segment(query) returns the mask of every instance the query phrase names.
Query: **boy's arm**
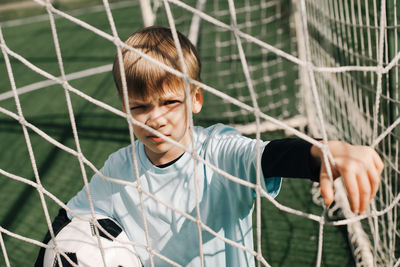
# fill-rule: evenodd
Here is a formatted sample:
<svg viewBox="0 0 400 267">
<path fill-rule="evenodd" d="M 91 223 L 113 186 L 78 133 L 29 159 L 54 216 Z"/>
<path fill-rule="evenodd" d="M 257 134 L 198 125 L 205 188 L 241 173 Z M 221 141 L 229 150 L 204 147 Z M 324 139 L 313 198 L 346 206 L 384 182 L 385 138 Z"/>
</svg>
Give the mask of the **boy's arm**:
<svg viewBox="0 0 400 267">
<path fill-rule="evenodd" d="M 271 177 L 278 176 L 298 178 L 309 178 L 314 181 L 320 182 L 321 193 L 327 206 L 333 202 L 334 197 L 333 190 L 333 186 L 330 181 L 327 173 L 327 169 L 323 161 L 323 153 L 319 148 L 301 139 L 293 139 L 287 138 L 272 141 L 267 144 L 263 152 L 261 161 L 264 177 Z M 374 150 L 365 146 L 354 146 L 344 142 L 338 141 L 329 141 L 328 145 L 333 157 L 336 167 L 330 166 L 334 179 L 342 176 L 347 191 L 350 204 L 353 212 L 358 212 L 363 213 L 367 209 L 368 205 L 378 190 L 380 181 L 380 174 L 383 169 L 383 162 Z"/>
<path fill-rule="evenodd" d="M 312 145 L 306 141 L 296 138 L 286 138 L 274 140 L 269 142 L 264 149 L 261 160 L 263 174 L 265 178 L 272 177 L 308 178 L 319 183 L 320 162 L 316 162 L 311 157 L 310 152 Z"/>
</svg>

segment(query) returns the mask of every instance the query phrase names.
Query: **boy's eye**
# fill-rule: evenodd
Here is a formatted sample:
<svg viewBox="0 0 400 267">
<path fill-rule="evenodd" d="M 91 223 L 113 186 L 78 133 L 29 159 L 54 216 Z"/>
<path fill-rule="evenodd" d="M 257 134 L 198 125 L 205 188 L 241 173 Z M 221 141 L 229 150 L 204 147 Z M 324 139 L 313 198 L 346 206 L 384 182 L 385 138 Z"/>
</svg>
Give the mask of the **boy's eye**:
<svg viewBox="0 0 400 267">
<path fill-rule="evenodd" d="M 182 103 L 182 101 L 178 100 L 166 100 L 164 103 L 164 105 L 169 105 L 178 103 Z"/>
<path fill-rule="evenodd" d="M 137 106 L 133 106 L 129 109 L 132 110 L 130 111 L 143 109 L 146 107 L 143 105 L 139 105 Z"/>
</svg>

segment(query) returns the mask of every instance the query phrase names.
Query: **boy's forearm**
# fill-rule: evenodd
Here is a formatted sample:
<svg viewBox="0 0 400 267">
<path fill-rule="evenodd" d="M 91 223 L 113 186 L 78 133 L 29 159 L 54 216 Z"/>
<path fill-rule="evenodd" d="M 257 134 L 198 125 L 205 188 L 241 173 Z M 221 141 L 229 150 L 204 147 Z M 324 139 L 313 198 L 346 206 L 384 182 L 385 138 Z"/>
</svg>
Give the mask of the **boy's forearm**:
<svg viewBox="0 0 400 267">
<path fill-rule="evenodd" d="M 308 178 L 314 181 L 319 181 L 320 164 L 319 157 L 315 157 L 316 153 L 314 146 L 311 144 L 301 139 L 287 138 L 274 140 L 267 144 L 263 152 L 262 158 L 261 160 L 264 177 L 277 177 L 304 178 Z"/>
</svg>

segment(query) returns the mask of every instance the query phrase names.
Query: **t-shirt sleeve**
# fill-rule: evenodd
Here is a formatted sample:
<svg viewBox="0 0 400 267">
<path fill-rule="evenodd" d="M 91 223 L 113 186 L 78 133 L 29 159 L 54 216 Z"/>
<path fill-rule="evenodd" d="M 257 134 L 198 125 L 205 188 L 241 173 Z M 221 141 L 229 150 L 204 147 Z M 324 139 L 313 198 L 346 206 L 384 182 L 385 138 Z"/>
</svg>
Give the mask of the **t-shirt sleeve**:
<svg viewBox="0 0 400 267">
<path fill-rule="evenodd" d="M 257 144 L 256 140 L 242 136 L 238 131 L 233 128 L 224 126 L 217 126 L 210 140 L 210 157 L 213 157 L 216 163 L 218 168 L 226 171 L 234 176 L 252 183 L 256 185 L 257 177 L 257 145 L 260 145 L 260 159 L 267 142 L 261 142 Z M 271 197 L 276 197 L 279 192 L 281 184 L 281 177 L 271 177 L 266 180 L 261 169 L 260 170 L 261 185 Z M 253 189 L 251 192 L 251 196 L 253 196 Z"/>
<path fill-rule="evenodd" d="M 91 200 L 89 198 L 89 194 L 84 186 L 79 193 L 70 200 L 66 205 L 76 213 L 80 215 L 91 214 L 90 205 L 90 201 L 93 203 L 94 211 L 95 213 L 104 215 L 112 218 L 113 211 L 111 197 L 112 199 L 112 183 L 104 179 L 100 175 L 96 174 L 92 177 L 89 183 L 89 188 Z M 112 161 L 111 156 L 105 163 L 105 165 L 99 170 L 103 175 L 107 177 L 111 177 L 110 166 Z M 67 212 L 69 218 L 72 219 L 74 216 L 69 212 Z"/>
</svg>

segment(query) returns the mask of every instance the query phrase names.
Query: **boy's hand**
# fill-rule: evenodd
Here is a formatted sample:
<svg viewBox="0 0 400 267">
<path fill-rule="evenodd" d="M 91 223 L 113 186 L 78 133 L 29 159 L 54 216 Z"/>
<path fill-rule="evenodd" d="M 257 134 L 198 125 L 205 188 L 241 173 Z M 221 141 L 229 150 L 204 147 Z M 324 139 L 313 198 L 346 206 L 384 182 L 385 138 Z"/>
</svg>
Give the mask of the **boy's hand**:
<svg viewBox="0 0 400 267">
<path fill-rule="evenodd" d="M 338 141 L 328 141 L 328 145 L 334 160 L 336 167 L 330 166 L 334 179 L 342 176 L 343 181 L 347 191 L 349 201 L 351 208 L 354 213 L 364 213 L 379 188 L 380 180 L 380 175 L 384 167 L 383 163 L 376 151 L 369 147 L 365 146 L 354 146 L 344 142 Z M 320 175 L 320 181 L 321 195 L 323 196 L 325 205 L 328 206 L 333 202 L 334 196 L 333 185 L 331 184 L 323 158 L 323 152 L 313 144 L 311 151 L 312 159 L 316 162 L 321 164 Z"/>
</svg>

